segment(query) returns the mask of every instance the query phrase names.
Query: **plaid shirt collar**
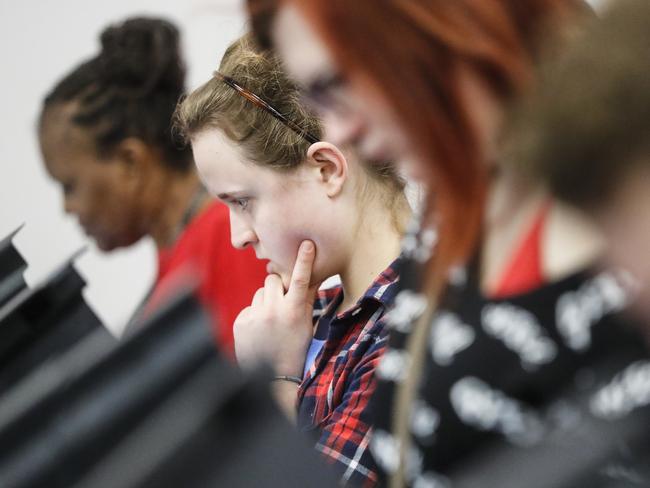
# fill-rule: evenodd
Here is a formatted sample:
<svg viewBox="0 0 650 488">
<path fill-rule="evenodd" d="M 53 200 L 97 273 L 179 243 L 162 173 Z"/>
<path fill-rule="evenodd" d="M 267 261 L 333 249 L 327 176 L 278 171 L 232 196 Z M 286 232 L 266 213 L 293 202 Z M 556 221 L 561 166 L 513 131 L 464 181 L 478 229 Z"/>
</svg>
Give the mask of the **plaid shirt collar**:
<svg viewBox="0 0 650 488">
<path fill-rule="evenodd" d="M 402 258 L 398 257 L 383 271 L 379 275 L 359 299 L 354 306 L 338 314 L 333 320 L 343 320 L 348 317 L 356 315 L 358 310 L 367 305 L 368 302 L 373 302 L 380 306 L 385 307 L 392 303 L 398 291 L 399 269 Z M 325 317 L 330 315 L 338 308 L 344 297 L 342 285 L 338 285 L 329 290 L 325 290 L 326 295 L 324 300 L 319 300 L 322 308 L 319 316 Z"/>
<path fill-rule="evenodd" d="M 329 327 L 323 349 L 325 350 L 336 346 L 342 336 L 352 327 L 359 325 L 360 320 L 356 317 L 363 318 L 363 323 L 370 318 L 361 312 L 373 310 L 370 315 L 379 310 L 385 311 L 392 303 L 399 290 L 399 270 L 403 259 L 401 255 L 393 261 L 386 269 L 382 271 L 360 298 L 354 306 L 332 317 L 344 298 L 343 288 L 340 284 L 334 287 L 325 290 L 321 290 L 315 304 L 314 319 L 315 327 L 320 320 L 327 320 Z M 301 386 L 301 390 L 305 390 L 318 371 L 320 361 L 323 351 L 319 355 L 308 371 Z"/>
</svg>

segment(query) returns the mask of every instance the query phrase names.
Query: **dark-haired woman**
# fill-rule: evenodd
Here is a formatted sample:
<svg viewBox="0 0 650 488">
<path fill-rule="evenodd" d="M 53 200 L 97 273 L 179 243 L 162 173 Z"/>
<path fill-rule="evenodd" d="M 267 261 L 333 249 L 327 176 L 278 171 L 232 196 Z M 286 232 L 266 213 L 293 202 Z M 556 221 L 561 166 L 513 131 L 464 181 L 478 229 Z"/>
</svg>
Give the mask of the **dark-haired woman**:
<svg viewBox="0 0 650 488">
<path fill-rule="evenodd" d="M 62 79 L 45 98 L 39 124 L 39 138 L 47 172 L 63 186 L 65 211 L 75 215 L 86 233 L 104 251 L 132 245 L 144 236 L 152 237 L 158 252 L 158 275 L 142 312 L 146 315 L 162 304 L 180 282 L 192 276 L 199 281 L 198 294 L 211 313 L 219 341 L 228 351 L 232 350 L 232 325 L 240 310 L 247 306 L 266 275 L 265 264 L 257 260 L 252 250 L 236 251 L 230 244 L 228 209 L 209 197 L 196 174 L 190 150 L 174 141 L 171 122 L 177 101 L 184 92 L 185 69 L 180 55 L 178 30 L 166 20 L 150 18 L 133 18 L 106 29 L 101 35 L 102 50 L 98 55 L 82 63 Z"/>
</svg>

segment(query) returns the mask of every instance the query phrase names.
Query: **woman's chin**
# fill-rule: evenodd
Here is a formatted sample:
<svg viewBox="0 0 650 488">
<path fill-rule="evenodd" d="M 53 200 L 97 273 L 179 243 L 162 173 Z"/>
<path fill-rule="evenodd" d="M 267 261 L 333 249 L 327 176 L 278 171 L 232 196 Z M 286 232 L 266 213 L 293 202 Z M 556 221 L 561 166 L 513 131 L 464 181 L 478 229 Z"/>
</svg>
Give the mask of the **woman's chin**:
<svg viewBox="0 0 650 488">
<path fill-rule="evenodd" d="M 96 248 L 103 252 L 111 251 L 114 247 L 109 240 L 95 234 L 86 233 L 87 236 L 92 242 Z"/>
<path fill-rule="evenodd" d="M 120 248 L 124 248 L 129 247 L 135 244 L 138 240 L 130 239 L 120 239 L 113 237 L 93 235 L 92 234 L 91 238 L 98 249 L 103 252 L 110 252 Z"/>
<path fill-rule="evenodd" d="M 271 262 L 269 262 L 266 267 L 266 271 L 269 275 L 273 274 L 278 275 L 281 279 L 285 291 L 287 290 L 290 282 L 290 274 L 285 273 L 280 270 Z"/>
</svg>

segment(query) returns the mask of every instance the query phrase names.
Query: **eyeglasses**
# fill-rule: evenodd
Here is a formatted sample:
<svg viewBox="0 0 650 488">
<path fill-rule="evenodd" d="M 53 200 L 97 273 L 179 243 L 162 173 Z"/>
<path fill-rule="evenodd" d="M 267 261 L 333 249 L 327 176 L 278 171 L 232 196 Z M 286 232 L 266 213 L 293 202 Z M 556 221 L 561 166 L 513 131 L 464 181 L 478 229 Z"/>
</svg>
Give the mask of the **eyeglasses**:
<svg viewBox="0 0 650 488">
<path fill-rule="evenodd" d="M 317 78 L 301 90 L 301 94 L 306 103 L 314 109 L 318 113 L 324 113 L 329 111 L 333 111 L 343 115 L 348 107 L 346 99 L 341 92 L 346 85 L 346 81 L 342 75 L 338 73 L 332 73 Z"/>
<path fill-rule="evenodd" d="M 264 110 L 278 120 L 312 144 L 319 142 L 319 139 L 309 132 L 303 129 L 297 124 L 286 117 L 276 109 L 257 95 L 243 87 L 230 77 L 222 74 L 219 72 L 215 72 L 214 75 L 246 99 L 258 107 Z"/>
</svg>

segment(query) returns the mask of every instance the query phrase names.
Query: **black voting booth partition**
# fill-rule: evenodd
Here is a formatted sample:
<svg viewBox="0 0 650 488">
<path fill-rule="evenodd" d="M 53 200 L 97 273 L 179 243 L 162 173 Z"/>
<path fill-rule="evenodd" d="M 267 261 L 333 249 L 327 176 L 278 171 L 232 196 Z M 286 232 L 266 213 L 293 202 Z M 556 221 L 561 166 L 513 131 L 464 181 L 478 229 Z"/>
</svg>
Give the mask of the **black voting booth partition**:
<svg viewBox="0 0 650 488">
<path fill-rule="evenodd" d="M 82 298 L 83 279 L 75 272 L 72 259 L 38 288 L 19 290 L 0 310 L 0 477 L 0 486 L 16 488 L 39 487 L 194 487 L 213 486 L 236 487 L 335 487 L 338 481 L 321 465 L 311 445 L 290 426 L 271 401 L 268 378 L 263 374 L 245 376 L 216 352 L 207 319 L 191 293 L 186 293 L 137 328 L 136 332 L 119 343 L 110 337 Z"/>
<path fill-rule="evenodd" d="M 32 289 L 24 287 L 9 300 L 0 310 L 0 393 L 8 389 L 38 365 L 45 364 L 63 353 L 91 332 L 104 336 L 106 341 L 113 341 L 110 335 L 83 299 L 82 291 L 86 283 L 74 267 L 75 255 L 49 277 L 45 282 Z"/>
<path fill-rule="evenodd" d="M 82 294 L 85 282 L 73 266 L 74 256 L 63 265 L 40 285 L 32 289 L 27 287 L 24 278 L 27 263 L 13 244 L 13 239 L 20 227 L 0 243 L 0 394 L 6 391 L 35 368 L 57 357 L 82 338 L 91 332 L 103 336 L 105 341 L 114 342 L 100 321 L 84 301 Z"/>
<path fill-rule="evenodd" d="M 22 290 L 26 288 L 26 283 L 23 275 L 27 265 L 25 260 L 13 244 L 13 237 L 21 230 L 21 226 L 0 242 L 0 308 L 10 299 Z"/>
</svg>

